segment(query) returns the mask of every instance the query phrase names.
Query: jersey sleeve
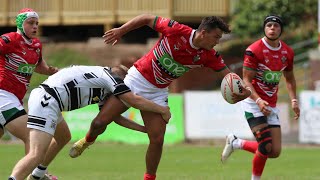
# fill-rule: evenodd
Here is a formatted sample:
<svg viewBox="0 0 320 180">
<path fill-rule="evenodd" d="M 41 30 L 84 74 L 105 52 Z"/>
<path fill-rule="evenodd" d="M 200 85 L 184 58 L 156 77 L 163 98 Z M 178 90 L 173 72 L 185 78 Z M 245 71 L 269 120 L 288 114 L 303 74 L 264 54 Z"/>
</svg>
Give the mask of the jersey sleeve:
<svg viewBox="0 0 320 180">
<path fill-rule="evenodd" d="M 288 48 L 288 66 L 283 70 L 288 71 L 292 71 L 293 70 L 294 58 L 294 51 L 290 48 Z"/>
<path fill-rule="evenodd" d="M 244 60 L 243 67 L 250 70 L 256 70 L 258 65 L 258 60 L 253 50 L 249 47 L 250 48 L 247 48 L 244 54 Z"/>
<path fill-rule="evenodd" d="M 101 88 L 105 88 L 109 89 L 109 90 L 113 95 L 118 96 L 120 95 L 131 91 L 125 84 L 123 80 L 117 75 L 111 72 L 111 70 L 109 70 L 106 68 L 104 68 L 100 83 L 101 83 Z"/>
<path fill-rule="evenodd" d="M 5 35 L 1 35 L 0 38 L 0 54 L 6 54 L 8 49 L 9 44 L 12 40 L 12 37 L 9 36 L 9 34 L 3 34 Z"/>
<path fill-rule="evenodd" d="M 205 64 L 204 63 L 205 67 L 206 67 L 210 68 L 217 72 L 221 71 L 227 68 L 226 63 L 225 65 L 224 61 L 219 53 L 213 50 L 209 52 L 207 56 L 208 58 Z"/>
<path fill-rule="evenodd" d="M 190 29 L 186 26 L 182 24 L 180 24 L 176 21 L 169 19 L 157 16 L 154 22 L 153 29 L 161 33 L 166 36 L 174 35 L 178 33 L 185 31 Z"/>
</svg>

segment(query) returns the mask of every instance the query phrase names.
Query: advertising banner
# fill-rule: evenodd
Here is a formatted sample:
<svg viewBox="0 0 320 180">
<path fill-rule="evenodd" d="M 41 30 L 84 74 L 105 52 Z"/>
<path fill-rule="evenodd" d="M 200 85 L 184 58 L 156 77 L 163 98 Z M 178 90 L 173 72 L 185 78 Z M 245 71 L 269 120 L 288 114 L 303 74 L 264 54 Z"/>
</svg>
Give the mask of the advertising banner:
<svg viewBox="0 0 320 180">
<path fill-rule="evenodd" d="M 91 122 L 98 113 L 98 105 L 91 105 L 86 107 L 76 110 L 69 112 L 64 112 L 63 115 L 67 122 L 71 131 L 72 137 L 72 141 L 76 141 L 84 137 L 86 133 L 89 129 Z M 184 136 L 183 113 L 183 97 L 177 94 L 169 95 L 169 105 L 172 116 L 167 126 L 165 137 L 165 143 L 168 144 L 176 143 L 184 141 Z M 112 122 L 104 133 L 98 137 L 97 141 L 108 141 L 128 143 L 135 144 L 148 144 L 149 142 L 147 134 L 127 129 Z M 131 108 L 122 115 L 140 124 L 144 124 L 140 114 L 139 110 Z"/>
<path fill-rule="evenodd" d="M 320 92 L 318 91 L 302 91 L 300 94 L 300 101 L 301 115 L 299 121 L 299 141 L 303 143 L 315 143 L 320 144 Z"/>
</svg>

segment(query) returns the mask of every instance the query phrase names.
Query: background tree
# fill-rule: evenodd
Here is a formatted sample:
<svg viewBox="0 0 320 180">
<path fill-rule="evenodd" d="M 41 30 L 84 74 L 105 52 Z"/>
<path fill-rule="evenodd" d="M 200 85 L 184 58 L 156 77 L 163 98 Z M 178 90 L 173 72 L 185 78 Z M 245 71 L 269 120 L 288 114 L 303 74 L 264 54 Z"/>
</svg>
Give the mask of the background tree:
<svg viewBox="0 0 320 180">
<path fill-rule="evenodd" d="M 272 0 L 274 1 L 266 0 L 238 0 L 238 3 L 235 7 L 230 24 L 232 28 L 233 32 L 236 36 L 242 39 L 253 38 L 263 35 L 262 27 L 265 16 L 271 14 L 276 14 L 281 16 L 283 20 L 285 25 L 285 29 L 284 34 L 286 35 L 300 37 L 302 39 L 307 37 L 311 38 L 317 36 L 317 10 L 318 4 L 317 0 L 300 0 L 296 1 L 288 0 Z"/>
</svg>

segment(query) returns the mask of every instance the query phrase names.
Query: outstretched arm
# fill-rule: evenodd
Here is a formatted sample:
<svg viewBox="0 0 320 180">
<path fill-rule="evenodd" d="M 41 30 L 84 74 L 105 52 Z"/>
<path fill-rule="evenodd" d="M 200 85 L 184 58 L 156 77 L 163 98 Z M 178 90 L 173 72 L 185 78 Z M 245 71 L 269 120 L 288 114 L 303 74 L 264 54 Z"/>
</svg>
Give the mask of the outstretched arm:
<svg viewBox="0 0 320 180">
<path fill-rule="evenodd" d="M 49 66 L 47 65 L 46 61 L 42 59 L 37 65 L 35 69 L 35 72 L 40 73 L 38 74 L 51 75 L 57 72 L 58 70 L 58 68 L 57 67 Z"/>
<path fill-rule="evenodd" d="M 131 92 L 127 92 L 118 96 L 118 98 L 119 98 L 127 103 L 133 107 L 144 111 L 149 111 L 161 114 L 164 120 L 168 122 L 171 117 L 171 115 L 170 110 L 168 106 L 161 106 L 155 103 L 140 96 L 136 95 Z"/>
<path fill-rule="evenodd" d="M 146 133 L 146 129 L 145 126 L 143 126 L 135 122 L 134 121 L 122 116 L 118 116 L 120 117 L 114 119 L 114 122 L 121 126 L 125 127 L 126 128 L 138 131 L 145 133 Z"/>
<path fill-rule="evenodd" d="M 122 27 L 116 28 L 114 28 L 104 33 L 103 38 L 105 38 L 104 42 L 107 44 L 110 44 L 115 45 L 120 39 L 123 35 L 133 30 L 141 27 L 146 25 L 152 28 L 155 20 L 156 16 L 148 14 L 144 14 L 137 16 L 121 26 Z"/>
</svg>

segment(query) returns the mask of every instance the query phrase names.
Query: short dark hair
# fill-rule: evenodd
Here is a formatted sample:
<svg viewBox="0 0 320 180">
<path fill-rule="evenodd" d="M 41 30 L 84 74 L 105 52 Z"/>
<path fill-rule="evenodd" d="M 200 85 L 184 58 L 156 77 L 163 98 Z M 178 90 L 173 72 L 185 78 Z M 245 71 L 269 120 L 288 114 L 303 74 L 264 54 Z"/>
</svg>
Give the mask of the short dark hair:
<svg viewBox="0 0 320 180">
<path fill-rule="evenodd" d="M 126 66 L 122 65 L 118 65 L 111 68 L 112 73 L 114 73 L 120 77 L 122 79 L 124 79 L 127 73 L 128 69 Z"/>
<path fill-rule="evenodd" d="M 209 16 L 211 17 L 207 17 L 203 18 L 201 23 L 198 28 L 198 30 L 205 30 L 209 32 L 210 31 L 213 29 L 217 28 L 221 29 L 224 33 L 229 33 L 232 31 L 229 29 L 229 25 L 226 23 L 220 18 L 216 16 Z"/>
</svg>

